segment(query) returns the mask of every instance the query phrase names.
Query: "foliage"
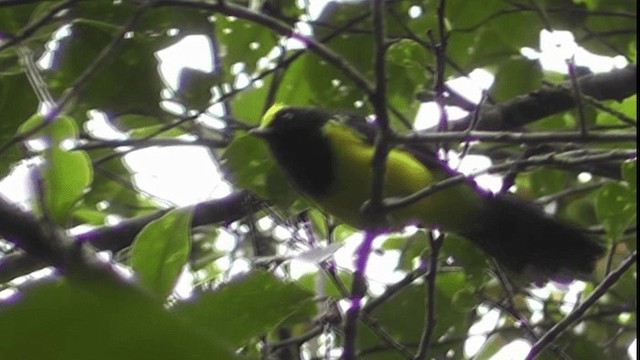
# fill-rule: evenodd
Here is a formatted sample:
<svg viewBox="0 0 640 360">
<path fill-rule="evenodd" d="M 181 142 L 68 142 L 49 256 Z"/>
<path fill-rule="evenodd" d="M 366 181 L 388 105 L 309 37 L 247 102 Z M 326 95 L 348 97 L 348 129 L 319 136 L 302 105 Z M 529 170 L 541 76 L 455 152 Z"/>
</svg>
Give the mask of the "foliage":
<svg viewBox="0 0 640 360">
<path fill-rule="evenodd" d="M 182 358 L 249 359 L 335 358 L 353 330 L 358 359 L 462 358 L 471 329 L 489 309 L 499 310 L 499 320 L 486 334 L 476 359 L 488 359 L 513 340 L 541 341 L 539 359 L 622 359 L 636 336 L 636 79 L 636 2 L 628 0 L 478 1 L 383 1 L 330 3 L 314 18 L 298 1 L 20 1 L 0 1 L 0 179 L 28 166 L 34 184 L 27 213 L 0 199 L 0 214 L 13 214 L 25 222 L 0 220 L 0 293 L 12 300 L 0 304 L 0 352 L 8 358 Z M 466 111 L 461 120 L 448 124 L 453 137 L 434 142 L 458 153 L 488 156 L 502 173 L 506 186 L 585 228 L 606 243 L 609 251 L 581 293 L 582 309 L 568 293 L 581 285 L 547 284 L 543 292 L 508 276 L 471 243 L 449 235 L 439 249 L 429 246 L 429 233 L 423 229 L 385 236 L 374 253 L 398 256 L 399 262 L 388 266 L 384 289 L 375 292 L 373 279 L 356 329 L 345 329 L 340 309 L 358 283 L 350 271 L 335 265 L 340 244 L 352 244 L 356 231 L 312 209 L 291 190 L 283 175 L 274 170 L 263 144 L 245 134 L 273 101 L 379 115 L 382 108 L 400 141 L 411 141 L 411 127 L 423 101 Z M 167 212 L 165 204 L 134 186 L 134 172 L 122 158 L 140 148 L 175 145 L 206 146 L 236 188 L 233 196 Z M 570 30 L 579 46 L 595 54 L 627 60 L 631 65 L 594 74 L 569 57 L 563 74 L 542 68 L 540 61 L 523 56 L 522 48 L 539 49 L 540 30 Z M 212 72 L 183 68 L 174 87 L 159 71 L 157 52 L 194 35 L 204 37 L 211 46 L 193 57 L 211 53 Z M 468 100 L 449 80 L 464 77 L 480 67 L 496 77 L 479 102 Z M 98 110 L 122 137 L 107 140 L 90 129 Z M 22 276 L 49 265 L 57 270 L 50 280 Z M 314 264 L 314 272 L 296 276 L 295 260 Z M 191 296 L 187 301 L 177 295 L 175 284 L 187 281 Z M 239 192 L 242 187 L 278 206 L 269 210 L 261 199 Z M 112 254 L 105 274 L 99 249 Z M 67 230 L 91 226 L 83 236 Z M 134 273 L 128 281 L 118 266 Z M 560 336 L 552 327 L 558 323 L 565 331 Z M 25 224 L 35 217 L 37 230 Z M 419 135 L 439 136 L 432 129 Z"/>
</svg>

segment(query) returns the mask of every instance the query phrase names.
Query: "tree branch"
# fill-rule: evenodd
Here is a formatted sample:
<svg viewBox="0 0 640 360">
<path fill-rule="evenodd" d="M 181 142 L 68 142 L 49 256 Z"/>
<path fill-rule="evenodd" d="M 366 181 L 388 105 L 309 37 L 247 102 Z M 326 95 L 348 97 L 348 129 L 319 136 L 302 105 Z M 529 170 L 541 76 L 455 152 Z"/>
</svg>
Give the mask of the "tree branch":
<svg viewBox="0 0 640 360">
<path fill-rule="evenodd" d="M 119 251 L 129 246 L 144 226 L 166 214 L 170 210 L 162 210 L 151 214 L 125 220 L 113 226 L 101 227 L 79 235 L 74 238 L 75 243 L 88 243 L 100 250 Z M 245 215 L 248 208 L 255 206 L 260 202 L 244 191 L 240 191 L 221 199 L 212 200 L 187 207 L 193 214 L 191 227 L 194 227 L 222 222 L 229 223 L 239 219 Z M 0 282 L 5 282 L 25 274 L 39 269 L 46 265 L 59 262 L 46 258 L 47 253 L 41 255 L 40 247 L 27 247 L 19 246 L 25 250 L 26 254 L 13 254 L 0 259 Z M 15 234 L 22 233 L 25 231 L 11 230 L 11 222 L 3 220 L 0 224 L 0 234 Z M 7 238 L 10 242 L 19 241 L 12 238 Z M 27 228 L 34 224 L 28 221 Z M 1 212 L 0 218 L 5 219 Z M 16 228 L 23 225 L 15 224 Z M 0 197 L 0 206 L 3 201 Z"/>
<path fill-rule="evenodd" d="M 545 86 L 538 90 L 525 95 L 521 95 L 501 104 L 487 105 L 481 108 L 478 123 L 476 129 L 481 130 L 497 131 L 517 128 L 551 115 L 572 109 L 576 106 L 574 97 L 571 92 L 571 83 L 567 82 L 555 87 Z M 591 74 L 578 78 L 577 82 L 582 94 L 598 100 L 621 100 L 637 93 L 637 64 L 631 64 L 622 69 L 617 69 L 607 73 Z M 451 130 L 464 131 L 473 120 L 471 114 L 461 120 L 449 125 Z"/>
</svg>

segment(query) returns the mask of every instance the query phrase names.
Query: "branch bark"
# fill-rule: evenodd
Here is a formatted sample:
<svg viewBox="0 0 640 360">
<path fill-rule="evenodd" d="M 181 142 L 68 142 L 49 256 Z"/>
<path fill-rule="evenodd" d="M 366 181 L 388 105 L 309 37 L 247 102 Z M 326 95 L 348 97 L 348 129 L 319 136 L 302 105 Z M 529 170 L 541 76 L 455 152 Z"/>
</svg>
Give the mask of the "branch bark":
<svg viewBox="0 0 640 360">
<path fill-rule="evenodd" d="M 18 253 L 3 257 L 0 261 L 0 282 L 5 282 L 43 267 L 49 264 L 56 266 L 60 264 L 60 260 L 51 257 L 50 249 L 43 249 L 41 244 L 50 242 L 39 240 L 44 234 L 33 233 L 39 226 L 39 221 L 24 214 L 12 205 L 6 204 L 0 197 L 0 218 L 14 220 L 0 222 L 0 234 L 21 248 L 26 253 Z M 101 227 L 74 237 L 74 243 L 80 244 L 85 242 L 100 250 L 119 251 L 130 245 L 138 234 L 148 223 L 161 217 L 169 210 L 164 210 L 148 215 L 125 220 L 116 225 Z M 222 199 L 212 200 L 188 207 L 193 211 L 192 227 L 224 222 L 229 223 L 239 219 L 245 215 L 248 207 L 254 206 L 259 203 L 245 191 L 241 191 L 232 194 Z"/>
<path fill-rule="evenodd" d="M 573 109 L 575 105 L 575 99 L 571 91 L 571 84 L 569 81 L 557 86 L 545 86 L 538 90 L 525 95 L 521 95 L 501 104 L 486 105 L 480 109 L 479 118 L 475 130 L 496 131 L 514 129 L 551 115 Z M 631 64 L 622 69 L 617 69 L 607 73 L 590 74 L 576 79 L 582 94 L 597 100 L 622 100 L 637 93 L 637 64 Z M 451 130 L 460 131 L 466 130 L 473 119 L 473 113 L 450 125 Z"/>
</svg>

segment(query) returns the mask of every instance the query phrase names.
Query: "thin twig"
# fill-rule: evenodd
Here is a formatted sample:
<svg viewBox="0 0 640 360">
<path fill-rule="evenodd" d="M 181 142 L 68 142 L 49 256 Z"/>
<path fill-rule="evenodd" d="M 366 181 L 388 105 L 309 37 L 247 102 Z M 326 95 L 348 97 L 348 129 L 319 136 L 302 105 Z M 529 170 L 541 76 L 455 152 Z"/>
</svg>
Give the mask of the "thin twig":
<svg viewBox="0 0 640 360">
<path fill-rule="evenodd" d="M 567 153 L 552 153 L 528 158 L 515 161 L 509 161 L 496 165 L 465 175 L 462 174 L 451 177 L 431 185 L 415 193 L 403 198 L 397 199 L 390 199 L 386 201 L 385 211 L 390 211 L 410 205 L 436 192 L 465 182 L 468 178 L 472 178 L 480 175 L 494 173 L 510 169 L 514 166 L 521 166 L 526 167 L 530 166 L 556 164 L 571 165 L 609 161 L 616 160 L 624 160 L 637 157 L 636 150 L 611 150 L 600 154 L 579 156 L 571 157 L 567 157 Z"/>
<path fill-rule="evenodd" d="M 356 346 L 357 324 L 360 313 L 362 300 L 366 294 L 367 287 L 365 274 L 366 266 L 372 248 L 372 244 L 377 235 L 374 231 L 367 231 L 364 238 L 357 251 L 356 256 L 356 261 L 350 298 L 350 306 L 346 313 L 344 329 L 345 340 L 344 341 L 342 358 L 345 360 L 355 360 L 357 351 Z"/>
<path fill-rule="evenodd" d="M 386 302 L 390 298 L 422 276 L 428 271 L 428 268 L 422 264 L 419 267 L 408 273 L 407 273 L 403 279 L 397 282 L 392 285 L 388 286 L 384 293 L 377 297 L 369 301 L 362 309 L 362 313 L 370 314 L 379 306 Z"/>
<path fill-rule="evenodd" d="M 574 58 L 571 58 L 567 60 L 568 71 L 571 82 L 574 98 L 576 109 L 578 116 L 579 130 L 583 137 L 585 137 L 588 135 L 587 128 L 587 124 L 585 112 L 580 88 L 577 77 Z"/>
<path fill-rule="evenodd" d="M 439 252 L 443 241 L 443 235 L 441 234 L 436 238 L 431 230 L 429 233 L 429 241 L 431 248 L 431 254 L 429 258 L 429 270 L 426 275 L 426 281 L 427 299 L 426 299 L 424 328 L 420 340 L 417 352 L 413 360 L 422 360 L 426 359 L 436 325 L 435 306 L 436 280 L 437 274 Z"/>
<path fill-rule="evenodd" d="M 49 21 L 60 12 L 66 9 L 79 0 L 67 0 L 56 5 L 52 7 L 37 20 L 25 27 L 16 35 L 10 36 L 10 39 L 0 45 L 0 52 L 6 49 L 19 44 L 19 43 L 33 35 L 34 33 L 42 27 L 48 24 Z"/>
<path fill-rule="evenodd" d="M 404 135 L 400 134 L 394 134 L 390 140 L 394 143 L 408 144 L 433 143 L 437 142 L 460 141 L 468 142 L 473 141 L 518 144 L 544 144 L 556 142 L 580 142 L 584 143 L 595 142 L 632 142 L 637 141 L 637 134 L 634 132 L 618 132 L 596 133 L 590 132 L 586 136 L 579 132 L 540 132 L 532 133 L 493 131 L 456 131 L 454 132 L 434 133 L 430 132 L 414 133 Z"/>
<path fill-rule="evenodd" d="M 634 251 L 629 257 L 622 262 L 620 266 L 609 274 L 594 290 L 587 298 L 570 313 L 547 332 L 533 345 L 525 359 L 532 360 L 546 347 L 553 343 L 553 341 L 573 323 L 577 320 L 601 297 L 608 291 L 610 287 L 617 283 L 618 279 L 637 261 L 637 251 Z"/>
<path fill-rule="evenodd" d="M 204 2 L 199 0 L 159 0 L 153 5 L 158 7 L 167 6 L 175 6 L 207 10 L 220 13 L 228 16 L 232 16 L 251 21 L 269 28 L 284 36 L 289 36 L 303 42 L 309 49 L 344 73 L 357 86 L 366 94 L 370 95 L 374 93 L 374 88 L 369 82 L 366 77 L 341 56 L 333 51 L 328 47 L 312 38 L 303 35 L 291 29 L 290 25 L 275 18 L 262 13 L 255 12 L 243 6 L 225 2 L 224 5 L 217 3 Z"/>
<path fill-rule="evenodd" d="M 6 143 L 0 147 L 0 155 L 10 147 L 29 138 L 47 126 L 62 113 L 70 101 L 77 96 L 86 85 L 91 78 L 109 59 L 124 40 L 126 35 L 134 26 L 144 13 L 155 1 L 145 1 L 135 12 L 126 24 L 122 27 L 120 31 L 102 51 L 98 55 L 88 67 L 79 75 L 71 86 L 67 88 L 51 109 L 46 114 L 41 122 L 28 131 L 18 134 Z"/>
<path fill-rule="evenodd" d="M 376 81 L 375 92 L 370 96 L 370 100 L 375 110 L 376 118 L 376 122 L 378 130 L 375 142 L 374 152 L 372 158 L 371 198 L 363 210 L 365 213 L 367 220 L 370 224 L 384 224 L 382 206 L 383 192 L 388 152 L 390 151 L 388 140 L 390 130 L 387 110 L 386 87 L 385 55 L 386 51 L 384 20 L 384 0 L 376 0 L 372 2 L 373 24 L 373 29 L 375 45 L 375 50 L 374 69 L 376 76 Z"/>
</svg>

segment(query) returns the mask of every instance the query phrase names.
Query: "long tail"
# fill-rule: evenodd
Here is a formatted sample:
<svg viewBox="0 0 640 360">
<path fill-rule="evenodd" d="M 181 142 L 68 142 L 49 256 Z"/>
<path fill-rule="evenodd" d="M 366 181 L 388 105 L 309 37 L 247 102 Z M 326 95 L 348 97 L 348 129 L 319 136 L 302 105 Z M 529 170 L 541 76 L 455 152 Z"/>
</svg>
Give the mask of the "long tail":
<svg viewBox="0 0 640 360">
<path fill-rule="evenodd" d="M 584 278 L 594 270 L 595 262 L 603 254 L 604 248 L 593 239 L 587 236 L 575 226 L 551 217 L 538 208 L 514 196 L 504 195 L 487 198 L 487 209 L 472 229 L 461 234 L 481 247 L 501 264 L 513 271 L 541 277 L 566 280 L 566 278 Z"/>
</svg>

